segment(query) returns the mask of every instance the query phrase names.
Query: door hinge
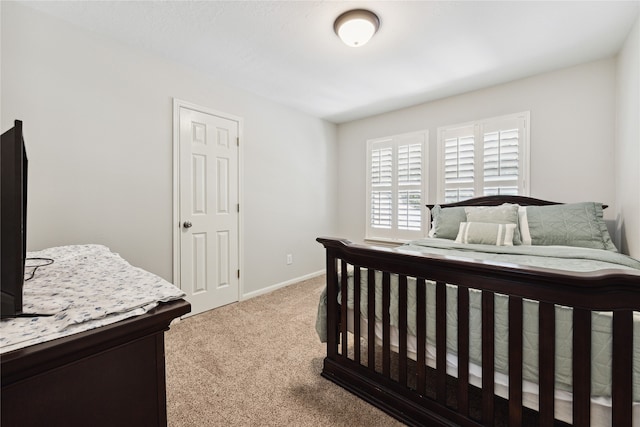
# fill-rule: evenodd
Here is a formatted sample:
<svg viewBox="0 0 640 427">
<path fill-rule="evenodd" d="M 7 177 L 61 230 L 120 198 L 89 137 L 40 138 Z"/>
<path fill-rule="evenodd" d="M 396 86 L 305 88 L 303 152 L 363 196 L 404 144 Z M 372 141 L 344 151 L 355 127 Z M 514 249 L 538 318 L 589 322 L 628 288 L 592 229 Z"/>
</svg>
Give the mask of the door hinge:
<svg viewBox="0 0 640 427">
<path fill-rule="evenodd" d="M 240 276 L 240 271 L 238 268 L 237 273 L 237 277 L 239 280 Z"/>
<path fill-rule="evenodd" d="M 237 204 L 237 211 L 239 214 L 240 210 L 240 206 L 241 205 Z"/>
<path fill-rule="evenodd" d="M 239 146 L 239 137 L 237 137 L 236 140 L 237 146 Z"/>
</svg>

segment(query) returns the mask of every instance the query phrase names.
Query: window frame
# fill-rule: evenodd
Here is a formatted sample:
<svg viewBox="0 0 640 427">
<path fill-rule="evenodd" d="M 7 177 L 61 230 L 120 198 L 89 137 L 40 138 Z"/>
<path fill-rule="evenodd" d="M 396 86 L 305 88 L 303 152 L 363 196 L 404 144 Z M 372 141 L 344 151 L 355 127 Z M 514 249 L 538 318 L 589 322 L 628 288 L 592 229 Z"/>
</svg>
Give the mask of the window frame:
<svg viewBox="0 0 640 427">
<path fill-rule="evenodd" d="M 481 154 L 484 147 L 484 135 L 496 129 L 508 128 L 508 125 L 502 128 L 500 124 L 515 121 L 519 123 L 518 128 L 523 136 L 518 135 L 518 162 L 517 195 L 530 196 L 530 116 L 529 110 L 517 113 L 511 114 L 463 123 L 438 127 L 437 132 L 437 203 L 446 203 L 445 193 L 448 188 L 445 184 L 445 135 L 456 135 L 460 136 L 469 134 L 469 129 L 473 129 L 474 149 Z M 483 155 L 474 157 L 473 197 L 483 196 L 486 186 L 484 176 Z"/>
<path fill-rule="evenodd" d="M 428 129 L 378 138 L 366 140 L 366 209 L 365 240 L 371 241 L 400 243 L 427 236 L 428 231 L 428 218 L 426 204 L 428 197 L 428 178 L 429 164 L 428 160 L 429 136 Z M 421 144 L 421 176 L 419 189 L 417 184 L 408 184 L 403 188 L 409 191 L 420 189 L 420 230 L 406 230 L 398 228 L 398 196 L 402 185 L 398 184 L 399 171 L 398 166 L 398 146 L 412 145 L 417 143 Z M 387 187 L 391 192 L 392 218 L 390 228 L 373 227 L 372 222 L 372 151 L 378 148 L 384 148 L 385 146 L 392 147 L 392 183 Z M 412 143 L 410 139 L 418 140 Z"/>
</svg>

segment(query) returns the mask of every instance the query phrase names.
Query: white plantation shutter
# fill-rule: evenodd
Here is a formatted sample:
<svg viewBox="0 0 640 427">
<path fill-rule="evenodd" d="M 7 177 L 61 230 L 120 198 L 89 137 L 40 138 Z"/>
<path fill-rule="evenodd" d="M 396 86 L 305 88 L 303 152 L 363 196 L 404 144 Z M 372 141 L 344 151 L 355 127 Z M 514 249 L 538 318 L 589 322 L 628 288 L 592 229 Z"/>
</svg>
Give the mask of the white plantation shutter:
<svg viewBox="0 0 640 427">
<path fill-rule="evenodd" d="M 468 126 L 447 131 L 444 137 L 444 160 L 443 164 L 444 170 L 445 203 L 455 202 L 473 194 L 474 190 L 475 162 L 475 139 L 473 126 Z"/>
<path fill-rule="evenodd" d="M 450 138 L 445 141 L 445 179 L 449 184 L 466 183 L 473 182 L 474 174 L 474 138 L 472 134 L 467 136 Z"/>
<path fill-rule="evenodd" d="M 401 185 L 408 185 L 421 184 L 422 176 L 422 155 L 423 143 L 415 143 L 413 144 L 406 144 L 398 145 L 398 180 Z"/>
<path fill-rule="evenodd" d="M 393 205 L 392 200 L 392 192 L 393 152 L 392 147 L 381 144 L 381 148 L 373 149 L 371 153 L 371 214 L 370 216 L 371 226 L 376 227 L 390 229 L 392 225 Z"/>
<path fill-rule="evenodd" d="M 423 143 L 406 144 L 402 143 L 397 147 L 398 159 L 398 193 L 397 197 L 398 207 L 398 228 L 402 230 L 420 231 L 422 226 L 422 175 Z"/>
<path fill-rule="evenodd" d="M 422 199 L 420 190 L 398 190 L 398 229 L 403 230 L 420 231 L 422 224 L 422 207 L 421 203 Z"/>
<path fill-rule="evenodd" d="M 371 226 L 374 227 L 390 229 L 392 225 L 393 206 L 392 191 L 372 191 L 371 196 L 372 200 L 371 207 L 372 212 L 371 215 Z"/>
<path fill-rule="evenodd" d="M 521 120 L 515 119 L 503 119 L 491 123 L 487 123 L 482 126 L 483 132 L 483 195 L 519 195 L 518 179 L 520 174 L 520 148 L 523 138 L 520 124 Z"/>
<path fill-rule="evenodd" d="M 425 232 L 424 208 L 425 194 L 426 143 L 427 135 L 426 131 L 367 141 L 367 228 L 366 239 L 404 240 L 423 236 Z"/>
<path fill-rule="evenodd" d="M 439 160 L 438 164 L 439 186 L 439 201 L 449 203 L 483 195 L 528 195 L 528 162 L 528 129 L 529 113 L 525 112 L 512 115 L 461 125 L 445 127 L 438 130 L 438 140 Z"/>
</svg>

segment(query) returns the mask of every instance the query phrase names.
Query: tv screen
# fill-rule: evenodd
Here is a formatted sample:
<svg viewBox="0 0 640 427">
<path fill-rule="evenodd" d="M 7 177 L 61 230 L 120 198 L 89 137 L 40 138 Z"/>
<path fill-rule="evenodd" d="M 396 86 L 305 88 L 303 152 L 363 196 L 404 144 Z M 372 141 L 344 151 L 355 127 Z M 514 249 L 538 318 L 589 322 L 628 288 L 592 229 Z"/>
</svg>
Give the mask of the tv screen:
<svg viewBox="0 0 640 427">
<path fill-rule="evenodd" d="M 13 128 L 3 133 L 1 137 L 0 150 L 0 243 L 0 276 L 1 298 L 0 313 L 1 317 L 13 317 L 22 314 L 22 304 L 24 277 L 24 269 L 26 254 L 27 198 L 27 160 L 22 131 L 22 121 L 16 120 Z"/>
</svg>

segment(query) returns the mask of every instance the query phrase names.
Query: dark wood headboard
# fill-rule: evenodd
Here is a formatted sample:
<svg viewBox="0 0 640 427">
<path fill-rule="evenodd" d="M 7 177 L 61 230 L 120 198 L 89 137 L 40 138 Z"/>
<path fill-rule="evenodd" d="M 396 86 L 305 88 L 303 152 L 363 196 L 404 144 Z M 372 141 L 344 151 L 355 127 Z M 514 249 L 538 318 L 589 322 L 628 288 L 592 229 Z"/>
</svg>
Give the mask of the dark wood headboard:
<svg viewBox="0 0 640 427">
<path fill-rule="evenodd" d="M 513 195 L 497 195 L 495 196 L 484 196 L 468 199 L 458 202 L 443 204 L 429 204 L 425 206 L 431 211 L 434 206 L 438 205 L 442 208 L 461 206 L 497 206 L 506 203 L 510 203 L 517 204 L 521 206 L 542 206 L 563 204 L 564 203 L 543 200 L 525 196 Z M 602 203 L 602 209 L 606 209 L 608 205 Z"/>
<path fill-rule="evenodd" d="M 438 204 L 443 208 L 459 206 L 497 206 L 506 203 L 511 203 L 523 206 L 540 206 L 561 204 L 563 203 L 543 200 L 524 196 L 502 195 L 495 196 L 484 196 L 468 199 L 463 201 L 445 204 Z M 431 210 L 437 204 L 428 204 L 427 207 Z"/>
</svg>

